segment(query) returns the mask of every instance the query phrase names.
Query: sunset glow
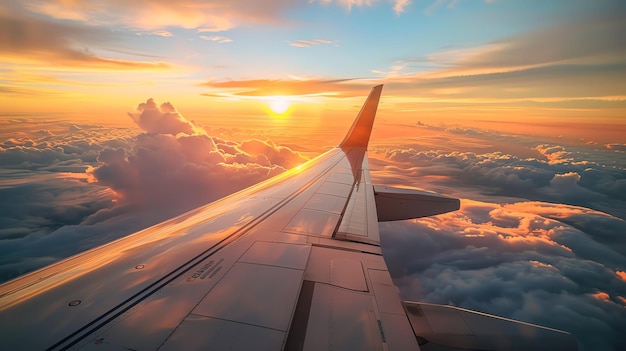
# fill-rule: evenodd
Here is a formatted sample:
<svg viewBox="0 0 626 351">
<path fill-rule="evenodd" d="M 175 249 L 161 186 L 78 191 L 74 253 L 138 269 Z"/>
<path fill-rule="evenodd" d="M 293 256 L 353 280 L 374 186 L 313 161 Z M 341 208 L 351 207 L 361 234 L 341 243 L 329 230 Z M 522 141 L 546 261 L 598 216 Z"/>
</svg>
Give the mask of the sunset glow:
<svg viewBox="0 0 626 351">
<path fill-rule="evenodd" d="M 258 0 L 105 1 L 73 0 L 0 0 L 0 282 L 77 253 L 116 239 L 284 172 L 340 143 L 372 86 L 384 84 L 367 156 L 373 183 L 422 189 L 462 198 L 460 211 L 406 222 L 379 224 L 385 258 L 403 298 L 459 306 L 570 331 L 587 350 L 626 350 L 626 159 L 626 2 L 619 0 L 483 0 L 312 0 L 308 1 Z"/>
</svg>

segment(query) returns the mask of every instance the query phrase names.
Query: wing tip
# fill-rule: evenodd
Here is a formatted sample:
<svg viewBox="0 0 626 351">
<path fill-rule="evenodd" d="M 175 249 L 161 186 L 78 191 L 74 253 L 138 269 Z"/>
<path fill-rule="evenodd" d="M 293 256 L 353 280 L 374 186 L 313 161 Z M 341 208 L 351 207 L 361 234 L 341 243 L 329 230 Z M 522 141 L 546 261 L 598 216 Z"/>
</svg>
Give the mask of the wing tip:
<svg viewBox="0 0 626 351">
<path fill-rule="evenodd" d="M 339 146 L 342 148 L 362 147 L 367 148 L 380 97 L 382 92 L 383 84 L 380 84 L 373 87 L 349 131 L 344 139 Z"/>
</svg>

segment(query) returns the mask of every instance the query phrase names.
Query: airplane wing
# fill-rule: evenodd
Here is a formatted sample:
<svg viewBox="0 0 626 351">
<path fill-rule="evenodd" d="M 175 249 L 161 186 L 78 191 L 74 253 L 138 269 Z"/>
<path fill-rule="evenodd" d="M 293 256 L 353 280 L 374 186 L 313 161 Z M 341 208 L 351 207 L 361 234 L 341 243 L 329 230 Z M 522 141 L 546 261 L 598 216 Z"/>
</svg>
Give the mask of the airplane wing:
<svg viewBox="0 0 626 351">
<path fill-rule="evenodd" d="M 517 349 L 521 346 L 537 349 L 575 349 L 576 341 L 567 333 L 445 306 L 401 302 L 381 253 L 378 222 L 427 216 L 459 209 L 459 200 L 430 193 L 372 185 L 366 151 L 382 87 L 377 85 L 372 90 L 349 132 L 339 146 L 304 164 L 264 182 L 131 235 L 64 260 L 6 283 L 0 286 L 0 350 L 383 350 L 456 349 Z"/>
</svg>

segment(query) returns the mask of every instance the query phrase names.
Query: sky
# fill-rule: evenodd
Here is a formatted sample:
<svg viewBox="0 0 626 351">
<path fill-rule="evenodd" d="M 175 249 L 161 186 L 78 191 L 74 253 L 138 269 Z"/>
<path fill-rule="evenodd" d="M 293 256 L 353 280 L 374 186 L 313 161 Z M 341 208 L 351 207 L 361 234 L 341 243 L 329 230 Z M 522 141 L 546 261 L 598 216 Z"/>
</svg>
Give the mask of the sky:
<svg viewBox="0 0 626 351">
<path fill-rule="evenodd" d="M 174 1 L 0 0 L 0 280 L 4 281 L 86 249 L 102 244 L 226 195 L 295 166 L 338 144 L 373 84 L 385 84 L 368 154 L 374 183 L 426 189 L 461 198 L 461 210 L 431 218 L 380 224 L 386 262 L 403 298 L 463 307 L 573 332 L 582 350 L 618 350 L 626 348 L 626 138 L 626 3 L 618 0 L 490 0 L 470 0 Z"/>
</svg>

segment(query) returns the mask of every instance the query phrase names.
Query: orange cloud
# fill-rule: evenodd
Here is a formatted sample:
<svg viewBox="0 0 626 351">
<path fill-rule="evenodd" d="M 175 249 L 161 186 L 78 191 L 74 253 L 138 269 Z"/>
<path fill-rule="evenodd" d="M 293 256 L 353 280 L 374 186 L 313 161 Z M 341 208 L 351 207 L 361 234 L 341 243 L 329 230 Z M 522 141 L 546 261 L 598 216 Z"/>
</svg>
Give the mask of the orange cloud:
<svg viewBox="0 0 626 351">
<path fill-rule="evenodd" d="M 0 33 L 8 33 L 12 35 L 0 35 L 0 47 L 4 47 L 0 55 L 0 61 L 6 61 L 16 65 L 46 64 L 44 66 L 70 67 L 74 69 L 121 70 L 161 70 L 171 68 L 169 64 L 162 62 L 138 61 L 101 57 L 89 51 L 88 46 L 96 46 L 116 41 L 117 35 L 107 30 L 97 28 L 50 22 L 31 18 L 8 17 L 0 14 Z"/>
<path fill-rule="evenodd" d="M 94 181 L 102 185 L 107 186 L 117 195 L 121 203 L 151 207 L 166 204 L 173 209 L 189 209 L 216 199 L 268 178 L 305 161 L 306 157 L 288 147 L 278 145 L 270 141 L 248 140 L 238 143 L 210 136 L 203 130 L 184 118 L 171 103 L 157 104 L 152 98 L 138 106 L 138 111 L 129 115 L 144 132 L 135 138 L 136 145 L 129 150 L 122 148 L 103 148 L 98 155 L 99 166 L 88 171 Z M 154 173 L 155 168 L 163 171 Z"/>
<path fill-rule="evenodd" d="M 280 22 L 280 14 L 285 10 L 294 5 L 290 1 L 282 0 L 270 0 L 261 2 L 254 0 L 244 0 L 228 2 L 216 0 L 197 1 L 193 0 L 171 1 L 160 1 L 140 0 L 128 2 L 122 1 L 111 1 L 100 3 L 96 8 L 90 0 L 48 0 L 31 2 L 28 6 L 28 10 L 59 19 L 68 19 L 89 23 L 122 25 L 133 28 L 140 28 L 146 30 L 151 30 L 169 27 L 198 28 L 204 31 L 217 32 L 231 29 L 242 23 L 261 23 Z"/>
<path fill-rule="evenodd" d="M 626 272 L 622 271 L 617 271 L 615 272 L 618 277 L 623 281 L 626 282 Z"/>
<path fill-rule="evenodd" d="M 535 214 L 547 217 L 561 219 L 576 215 L 592 215 L 609 218 L 614 218 L 614 217 L 606 213 L 583 207 L 570 205 L 546 203 L 546 202 L 529 201 L 527 202 L 518 202 L 510 204 L 504 204 L 503 207 L 512 210 L 523 212 L 535 213 Z"/>
<path fill-rule="evenodd" d="M 612 144 L 606 144 L 605 146 L 607 149 L 614 150 L 617 152 L 625 152 L 626 150 L 626 144 L 614 143 L 610 143 Z"/>
<path fill-rule="evenodd" d="M 626 88 L 621 79 L 626 73 L 623 63 L 626 56 L 620 34 L 626 30 L 626 23 L 617 16 L 604 16 L 564 22 L 558 25 L 500 39 L 475 46 L 449 49 L 417 57 L 409 57 L 393 63 L 389 69 L 376 69 L 372 71 L 386 81 L 387 91 L 398 89 L 398 93 L 419 91 L 418 98 L 403 94 L 408 104 L 425 103 L 438 104 L 444 108 L 452 106 L 442 104 L 464 104 L 464 110 L 471 104 L 489 104 L 498 103 L 498 119 L 502 116 L 503 104 L 523 107 L 526 115 L 530 115 L 529 109 L 545 106 L 553 116 L 556 108 L 569 108 L 568 117 L 572 116 L 572 109 L 615 109 L 623 114 L 626 101 Z M 611 38 L 599 41 L 593 38 Z M 485 116 L 482 106 L 481 118 Z M 446 1 L 437 1 L 436 4 L 442 4 Z"/>
<path fill-rule="evenodd" d="M 590 295 L 593 297 L 599 300 L 607 302 L 610 302 L 610 296 L 608 293 L 599 291 L 601 292 L 598 292 Z"/>
<path fill-rule="evenodd" d="M 213 89 L 220 92 L 214 93 L 206 93 L 202 95 L 208 96 L 227 97 L 225 96 L 244 97 L 272 96 L 281 95 L 320 96 L 351 97 L 362 96 L 364 85 L 370 86 L 370 82 L 365 83 L 361 83 L 356 80 L 352 79 L 325 80 L 321 79 L 299 80 L 279 80 L 259 79 L 257 80 L 234 80 L 218 82 L 210 81 L 199 85 L 201 86 Z"/>
</svg>

